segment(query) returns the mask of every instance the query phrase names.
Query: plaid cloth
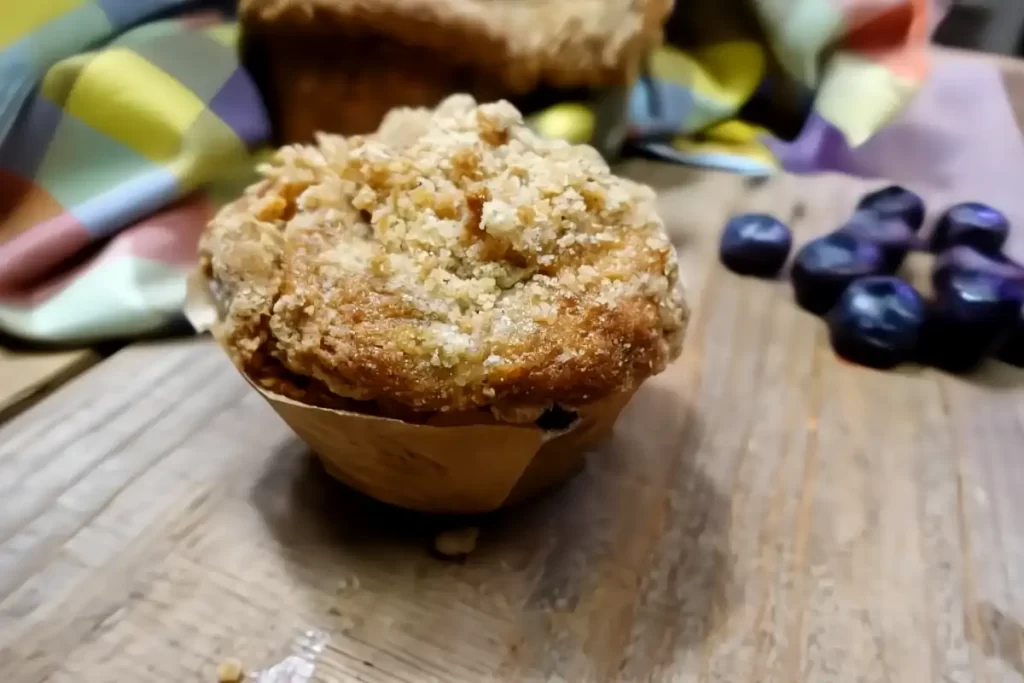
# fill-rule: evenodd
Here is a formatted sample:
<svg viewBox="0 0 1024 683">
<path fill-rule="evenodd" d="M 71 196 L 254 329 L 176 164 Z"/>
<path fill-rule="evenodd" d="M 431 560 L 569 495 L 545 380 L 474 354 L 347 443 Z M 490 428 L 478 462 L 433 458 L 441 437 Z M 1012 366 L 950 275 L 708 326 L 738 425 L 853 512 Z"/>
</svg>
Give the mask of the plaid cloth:
<svg viewBox="0 0 1024 683">
<path fill-rule="evenodd" d="M 28 339 L 63 342 L 142 334 L 157 330 L 178 314 L 200 230 L 219 203 L 248 180 L 252 152 L 270 137 L 267 115 L 254 84 L 236 58 L 237 27 L 223 12 L 226 2 L 171 0 L 37 0 L 5 3 L 0 12 L 0 331 Z M 800 171 L 816 171 L 813 152 L 784 141 L 786 127 L 821 138 L 823 129 L 847 145 L 859 145 L 900 110 L 925 75 L 929 0 L 709 0 L 680 3 L 668 26 L 669 45 L 652 55 L 644 78 L 627 95 L 629 149 L 677 161 L 759 174 L 787 168 L 787 159 L 797 159 Z M 599 111 L 580 104 L 557 105 L 531 119 L 540 131 L 576 140 L 592 137 Z"/>
<path fill-rule="evenodd" d="M 214 10 L 140 23 L 148 18 L 197 5 L 173 0 L 48 1 L 6 3 L 0 14 L 0 81 L 3 85 L 0 115 L 0 330 L 28 339 L 62 341 L 142 334 L 159 328 L 176 315 L 184 295 L 184 274 L 194 261 L 197 236 L 218 204 L 218 193 L 245 181 L 252 165 L 250 149 L 269 138 L 268 119 L 256 88 L 236 58 L 237 26 Z M 82 51 L 102 43 L 102 49 Z"/>
<path fill-rule="evenodd" d="M 859 146 L 896 115 L 916 91 L 928 72 L 928 38 L 936 14 L 930 0 L 718 0 L 701 2 L 678 2 L 667 27 L 667 45 L 651 54 L 644 76 L 628 95 L 628 134 L 631 150 L 671 161 L 758 175 L 793 169 L 787 146 L 777 144 L 781 137 L 796 136 L 808 122 L 827 126 L 851 146 Z M 595 114 L 569 104 L 538 114 L 535 126 L 549 134 L 583 140 L 596 125 Z"/>
</svg>

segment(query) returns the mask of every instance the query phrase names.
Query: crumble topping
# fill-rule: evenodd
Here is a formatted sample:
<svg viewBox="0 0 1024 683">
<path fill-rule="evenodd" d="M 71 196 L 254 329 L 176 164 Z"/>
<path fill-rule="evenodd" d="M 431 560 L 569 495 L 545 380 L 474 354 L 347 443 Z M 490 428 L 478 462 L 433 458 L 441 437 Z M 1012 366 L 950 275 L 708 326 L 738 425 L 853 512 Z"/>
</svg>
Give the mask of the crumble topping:
<svg viewBox="0 0 1024 683">
<path fill-rule="evenodd" d="M 674 250 L 656 213 L 652 189 L 614 175 L 594 149 L 539 137 L 524 125 L 520 113 L 506 101 L 480 105 L 464 95 L 447 98 L 436 110 L 398 109 L 389 113 L 374 136 L 319 136 L 316 146 L 285 146 L 260 170 L 264 179 L 213 219 L 201 243 L 201 259 L 223 302 L 225 315 L 218 333 L 237 364 L 252 377 L 280 381 L 283 374 L 312 378 L 346 399 L 395 402 L 416 411 L 463 411 L 485 408 L 522 420 L 556 403 L 573 406 L 629 389 L 678 356 L 687 317 Z"/>
</svg>

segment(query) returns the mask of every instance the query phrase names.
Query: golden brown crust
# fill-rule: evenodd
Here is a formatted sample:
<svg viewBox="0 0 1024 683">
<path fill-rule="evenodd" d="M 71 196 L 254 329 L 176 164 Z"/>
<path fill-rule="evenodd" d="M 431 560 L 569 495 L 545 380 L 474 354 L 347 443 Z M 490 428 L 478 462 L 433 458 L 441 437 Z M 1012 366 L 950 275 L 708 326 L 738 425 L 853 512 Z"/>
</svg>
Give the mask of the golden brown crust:
<svg viewBox="0 0 1024 683">
<path fill-rule="evenodd" d="M 559 87 L 601 87 L 631 83 L 641 57 L 662 41 L 662 26 L 672 8 L 672 0 L 240 0 L 239 15 L 246 32 L 272 35 L 317 34 L 327 33 L 353 37 L 377 36 L 414 48 L 424 48 L 493 75 L 511 94 L 526 92 L 541 83 Z"/>
<path fill-rule="evenodd" d="M 472 412 L 486 407 L 503 421 L 531 421 L 554 403 L 573 408 L 634 387 L 678 355 L 687 318 L 675 253 L 655 212 L 651 189 L 614 176 L 592 148 L 541 139 L 524 126 L 519 112 L 506 102 L 478 106 L 467 96 L 454 96 L 433 111 L 395 110 L 372 137 L 322 136 L 317 146 L 281 148 L 274 163 L 260 169 L 265 178 L 211 221 L 201 243 L 201 261 L 224 307 L 224 321 L 216 333 L 240 368 L 269 389 L 322 405 L 325 394 L 420 412 Z"/>
</svg>

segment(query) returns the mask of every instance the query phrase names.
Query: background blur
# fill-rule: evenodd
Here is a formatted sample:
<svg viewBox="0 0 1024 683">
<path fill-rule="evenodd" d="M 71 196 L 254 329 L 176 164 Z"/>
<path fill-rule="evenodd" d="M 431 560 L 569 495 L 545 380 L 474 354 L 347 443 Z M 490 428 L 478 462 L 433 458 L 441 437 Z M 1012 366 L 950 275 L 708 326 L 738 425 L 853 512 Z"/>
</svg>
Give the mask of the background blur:
<svg viewBox="0 0 1024 683">
<path fill-rule="evenodd" d="M 939 44 L 1008 55 L 1024 55 L 1024 0 L 946 0 L 945 4 L 948 8 L 948 13 L 937 29 L 935 39 Z"/>
</svg>

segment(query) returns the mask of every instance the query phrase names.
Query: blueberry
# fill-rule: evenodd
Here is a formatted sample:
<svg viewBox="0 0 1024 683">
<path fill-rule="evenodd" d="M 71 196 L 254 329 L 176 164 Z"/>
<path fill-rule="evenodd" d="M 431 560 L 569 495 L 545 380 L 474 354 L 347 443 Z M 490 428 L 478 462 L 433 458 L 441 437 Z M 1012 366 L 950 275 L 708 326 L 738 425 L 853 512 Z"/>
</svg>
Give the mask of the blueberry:
<svg viewBox="0 0 1024 683">
<path fill-rule="evenodd" d="M 966 246 L 957 246 L 946 251 L 937 258 L 932 276 L 933 284 L 937 290 L 946 287 L 953 274 L 974 273 L 1004 279 L 1011 295 L 1015 292 L 1024 292 L 1024 266 L 999 253 L 984 254 Z M 1013 365 L 1024 367 L 1024 308 L 1020 308 L 1004 341 L 999 342 L 996 357 Z"/>
<path fill-rule="evenodd" d="M 845 233 L 834 233 L 806 243 L 796 255 L 791 274 L 796 301 L 802 307 L 815 314 L 823 314 L 833 307 L 849 284 L 861 277 L 883 273 L 885 269 L 884 255 L 877 245 Z"/>
<path fill-rule="evenodd" d="M 869 210 L 884 217 L 902 219 L 912 231 L 917 232 L 922 226 L 925 215 L 925 206 L 923 200 L 916 194 L 898 185 L 892 185 L 863 196 L 857 206 L 857 210 Z"/>
<path fill-rule="evenodd" d="M 839 232 L 847 233 L 877 245 L 882 250 L 886 272 L 895 272 L 900 266 L 911 249 L 917 242 L 915 233 L 902 218 L 888 217 L 869 211 L 862 210 L 855 213 L 849 221 L 839 228 Z"/>
<path fill-rule="evenodd" d="M 837 354 L 853 362 L 876 368 L 889 368 L 914 358 L 920 333 L 926 319 L 926 306 L 920 294 L 910 285 L 895 276 L 872 276 L 859 279 L 848 286 L 828 315 L 827 320 L 832 345 Z"/>
<path fill-rule="evenodd" d="M 962 245 L 953 247 L 941 253 L 936 259 L 933 267 L 932 276 L 933 287 L 940 290 L 954 273 L 982 273 L 1024 284 L 1024 267 L 1000 253 L 982 253 L 971 247 Z"/>
<path fill-rule="evenodd" d="M 998 252 L 1007 240 L 1010 226 L 1007 218 L 999 211 L 984 204 L 973 202 L 968 202 L 951 206 L 938 220 L 931 238 L 932 251 L 939 252 L 956 245 L 967 245 L 983 252 Z"/>
<path fill-rule="evenodd" d="M 1018 367 L 1024 367 L 1024 307 L 1021 307 L 1008 335 L 1001 344 L 997 352 L 997 357 L 1005 362 Z"/>
<path fill-rule="evenodd" d="M 987 272 L 967 270 L 952 270 L 937 282 L 935 299 L 930 306 L 921 345 L 922 361 L 953 372 L 965 372 L 974 368 L 1000 345 L 1013 328 L 1024 302 L 1024 288 L 1020 282 Z"/>
<path fill-rule="evenodd" d="M 792 237 L 790 229 L 775 217 L 764 214 L 742 214 L 731 218 L 726 225 L 721 238 L 720 247 L 720 260 L 729 269 L 739 274 L 763 277 L 772 277 L 780 271 L 785 263 L 792 245 Z"/>
</svg>

